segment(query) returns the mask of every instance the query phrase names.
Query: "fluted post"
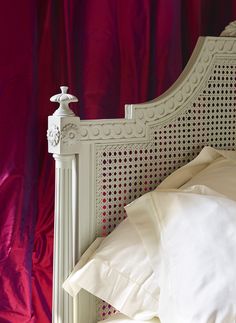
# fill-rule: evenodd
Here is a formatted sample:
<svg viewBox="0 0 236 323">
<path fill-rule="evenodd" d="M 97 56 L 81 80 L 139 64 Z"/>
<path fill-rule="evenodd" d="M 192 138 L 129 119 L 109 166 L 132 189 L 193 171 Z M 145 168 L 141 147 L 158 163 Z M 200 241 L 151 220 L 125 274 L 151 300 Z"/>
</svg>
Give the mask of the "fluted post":
<svg viewBox="0 0 236 323">
<path fill-rule="evenodd" d="M 48 128 L 48 140 L 49 152 L 53 154 L 55 161 L 56 172 L 55 177 L 55 195 L 54 228 L 53 282 L 53 296 L 52 323 L 74 323 L 74 317 L 73 298 L 63 290 L 62 285 L 64 281 L 70 274 L 75 264 L 75 256 L 74 252 L 75 240 L 74 234 L 76 206 L 75 201 L 75 196 L 77 188 L 76 158 L 79 148 L 79 124 L 80 120 L 68 106 L 70 102 L 76 102 L 77 98 L 67 93 L 68 88 L 63 86 L 61 89 L 61 93 L 52 97 L 51 101 L 60 103 L 60 105 L 53 115 L 49 117 Z"/>
<path fill-rule="evenodd" d="M 73 163 L 75 162 L 75 155 L 60 155 L 54 154 L 53 156 L 56 162 L 55 194 L 55 212 L 54 235 L 54 260 L 53 283 L 53 323 L 65 323 L 73 322 L 73 300 L 68 294 L 64 292 L 61 286 L 72 270 L 74 265 L 73 238 L 73 226 L 72 191 L 73 187 L 72 180 Z"/>
</svg>

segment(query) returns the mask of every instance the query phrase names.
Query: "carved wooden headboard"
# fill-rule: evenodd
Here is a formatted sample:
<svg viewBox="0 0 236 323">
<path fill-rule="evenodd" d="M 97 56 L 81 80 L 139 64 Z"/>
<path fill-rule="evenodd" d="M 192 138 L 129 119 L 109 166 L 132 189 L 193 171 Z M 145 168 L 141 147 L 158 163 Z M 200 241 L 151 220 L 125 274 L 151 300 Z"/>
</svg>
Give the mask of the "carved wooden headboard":
<svg viewBox="0 0 236 323">
<path fill-rule="evenodd" d="M 54 281 L 53 304 L 53 323 L 94 323 L 110 314 L 113 310 L 110 306 L 83 292 L 74 300 L 62 290 L 62 283 L 67 278 L 76 262 L 97 235 L 107 235 L 125 217 L 124 206 L 144 193 L 155 188 L 164 178 L 176 169 L 196 156 L 203 146 L 211 146 L 223 149 L 235 149 L 236 103 L 235 99 L 236 77 L 236 38 L 227 36 L 235 36 L 235 23 L 231 23 L 219 37 L 200 37 L 190 60 L 180 77 L 168 91 L 155 100 L 141 104 L 129 105 L 125 106 L 125 119 L 96 120 L 90 121 L 82 120 L 69 109 L 68 104 L 77 100 L 74 96 L 67 94 L 67 87 L 62 87 L 62 93 L 53 97 L 52 100 L 59 103 L 60 107 L 49 119 L 48 138 L 49 152 L 54 154 L 56 165 L 55 233 L 54 244 Z"/>
</svg>

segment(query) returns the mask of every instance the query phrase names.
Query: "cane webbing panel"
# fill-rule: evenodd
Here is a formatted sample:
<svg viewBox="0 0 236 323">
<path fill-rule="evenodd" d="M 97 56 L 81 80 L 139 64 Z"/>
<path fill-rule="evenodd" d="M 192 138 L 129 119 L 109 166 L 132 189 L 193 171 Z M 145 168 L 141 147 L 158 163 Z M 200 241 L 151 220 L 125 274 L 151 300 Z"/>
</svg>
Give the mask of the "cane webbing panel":
<svg viewBox="0 0 236 323">
<path fill-rule="evenodd" d="M 162 180 L 176 169 L 193 159 L 204 146 L 211 146 L 220 149 L 235 149 L 236 138 L 235 134 L 236 120 L 235 86 L 236 82 L 236 64 L 235 60 L 216 58 L 199 92 L 188 105 L 183 108 L 181 114 L 172 118 L 168 123 L 150 126 L 150 137 L 148 142 L 136 142 L 105 144 L 96 144 L 96 235 L 105 236 L 113 230 L 125 217 L 124 206 L 141 195 L 155 188 Z M 104 302 L 98 302 L 98 319 L 105 318 L 114 312 L 113 308 Z"/>
</svg>

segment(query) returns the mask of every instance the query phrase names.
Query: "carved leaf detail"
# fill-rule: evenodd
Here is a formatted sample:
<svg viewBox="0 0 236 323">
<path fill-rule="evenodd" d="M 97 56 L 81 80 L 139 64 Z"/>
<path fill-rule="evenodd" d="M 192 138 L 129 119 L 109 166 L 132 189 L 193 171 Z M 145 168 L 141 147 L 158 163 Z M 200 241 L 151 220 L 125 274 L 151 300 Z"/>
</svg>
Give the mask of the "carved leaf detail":
<svg viewBox="0 0 236 323">
<path fill-rule="evenodd" d="M 231 22 L 228 26 L 226 26 L 224 30 L 220 35 L 220 36 L 231 37 L 236 37 L 236 21 Z"/>
<path fill-rule="evenodd" d="M 79 139 L 79 135 L 78 126 L 72 123 L 69 123 L 62 128 L 61 133 L 61 139 L 63 143 L 68 144 L 73 144 L 77 143 Z"/>
</svg>

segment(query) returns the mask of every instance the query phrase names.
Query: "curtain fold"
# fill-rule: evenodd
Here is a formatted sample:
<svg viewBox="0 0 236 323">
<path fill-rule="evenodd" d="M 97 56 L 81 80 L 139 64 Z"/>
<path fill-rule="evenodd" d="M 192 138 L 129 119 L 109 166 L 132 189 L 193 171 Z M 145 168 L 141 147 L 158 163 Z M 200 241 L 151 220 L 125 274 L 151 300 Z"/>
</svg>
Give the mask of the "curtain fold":
<svg viewBox="0 0 236 323">
<path fill-rule="evenodd" d="M 2 16 L 0 20 L 1 38 L 0 85 L 1 112 L 0 144 L 0 207 L 0 323 L 46 323 L 51 322 L 52 273 L 53 245 L 54 160 L 47 152 L 46 132 L 47 128 L 47 117 L 53 113 L 57 107 L 49 102 L 49 98 L 59 92 L 59 85 L 68 85 L 70 92 L 79 97 L 79 103 L 71 106 L 81 118 L 115 118 L 124 116 L 124 104 L 143 102 L 154 98 L 162 93 L 176 80 L 187 61 L 200 34 L 218 35 L 228 23 L 236 18 L 236 6 L 233 0 L 229 0 L 226 4 L 219 0 L 85 0 L 40 0 L 36 1 L 25 0 L 21 1 L 8 1 L 1 3 Z"/>
</svg>

